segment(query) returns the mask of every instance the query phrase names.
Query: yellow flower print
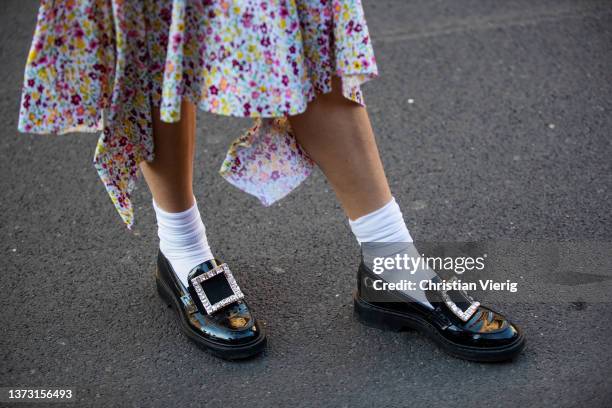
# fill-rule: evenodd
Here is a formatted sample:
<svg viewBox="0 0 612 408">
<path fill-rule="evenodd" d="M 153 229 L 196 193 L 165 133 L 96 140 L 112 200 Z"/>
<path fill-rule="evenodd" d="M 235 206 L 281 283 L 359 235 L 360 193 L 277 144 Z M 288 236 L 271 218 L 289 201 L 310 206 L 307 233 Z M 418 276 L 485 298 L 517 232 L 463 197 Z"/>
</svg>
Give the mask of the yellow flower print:
<svg viewBox="0 0 612 408">
<path fill-rule="evenodd" d="M 223 177 L 239 188 L 256 195 L 266 206 L 278 200 L 298 185 L 310 172 L 313 165 L 303 154 L 292 137 L 286 115 L 296 114 L 315 93 L 328 90 L 332 73 L 351 74 L 343 95 L 361 104 L 363 99 L 359 85 L 377 74 L 360 0 L 294 0 L 282 1 L 256 0 L 217 0 L 205 3 L 169 0 L 137 1 L 113 0 L 48 0 L 37 24 L 35 41 L 28 55 L 23 102 L 20 106 L 19 129 L 38 133 L 74 130 L 104 131 L 98 142 L 94 159 L 97 170 L 119 214 L 129 227 L 134 220 L 129 191 L 138 173 L 138 161 L 151 159 L 155 147 L 150 133 L 152 104 L 160 106 L 163 120 L 177 122 L 181 116 L 174 103 L 184 96 L 191 98 L 203 109 L 225 115 L 257 118 L 252 128 L 231 147 L 222 166 Z M 168 53 L 168 43 L 180 37 L 182 46 Z M 345 35 L 348 22 L 361 28 Z M 331 34 L 335 38 L 325 38 L 331 26 L 338 27 Z M 80 27 L 83 33 L 73 36 L 75 27 Z M 35 104 L 43 98 L 45 105 Z M 333 44 L 338 52 L 328 49 Z"/>
<path fill-rule="evenodd" d="M 37 51 L 36 51 L 33 46 L 28 55 L 27 61 L 27 64 L 31 64 L 37 57 Z"/>
<path fill-rule="evenodd" d="M 221 113 L 224 115 L 229 115 L 231 112 L 230 107 L 226 102 L 222 100 L 221 102 L 222 108 L 220 112 Z"/>
</svg>

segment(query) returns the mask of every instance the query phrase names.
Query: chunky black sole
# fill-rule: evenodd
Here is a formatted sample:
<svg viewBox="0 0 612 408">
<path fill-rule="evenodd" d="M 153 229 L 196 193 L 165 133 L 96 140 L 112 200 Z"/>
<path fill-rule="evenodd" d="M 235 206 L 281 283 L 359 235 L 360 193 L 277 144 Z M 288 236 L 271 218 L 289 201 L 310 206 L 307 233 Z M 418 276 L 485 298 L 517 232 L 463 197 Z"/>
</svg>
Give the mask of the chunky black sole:
<svg viewBox="0 0 612 408">
<path fill-rule="evenodd" d="M 180 303 L 180 300 L 175 297 L 169 287 L 156 276 L 156 282 L 157 290 L 161 298 L 167 305 L 175 310 L 179 318 L 181 331 L 191 340 L 208 353 L 226 360 L 238 360 L 251 358 L 261 353 L 265 348 L 267 343 L 267 339 L 262 327 L 258 324 L 259 333 L 259 337 L 251 342 L 245 344 L 230 346 L 203 337 L 191 327 Z"/>
<path fill-rule="evenodd" d="M 386 330 L 396 331 L 415 330 L 423 334 L 433 341 L 447 353 L 455 357 L 467 360 L 479 362 L 498 362 L 510 360 L 519 354 L 525 345 L 525 339 L 521 331 L 517 340 L 510 344 L 502 347 L 486 349 L 461 345 L 451 342 L 438 333 L 434 326 L 421 317 L 393 311 L 376 306 L 361 299 L 355 293 L 353 297 L 354 301 L 354 310 L 356 318 L 362 323 L 368 326 Z"/>
</svg>

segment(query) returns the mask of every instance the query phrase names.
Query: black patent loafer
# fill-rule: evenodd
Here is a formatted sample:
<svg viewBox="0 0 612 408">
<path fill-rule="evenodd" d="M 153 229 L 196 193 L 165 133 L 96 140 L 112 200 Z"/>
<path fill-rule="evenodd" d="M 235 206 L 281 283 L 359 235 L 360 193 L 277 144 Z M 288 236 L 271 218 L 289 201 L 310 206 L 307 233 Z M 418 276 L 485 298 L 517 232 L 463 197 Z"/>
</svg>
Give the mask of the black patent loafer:
<svg viewBox="0 0 612 408">
<path fill-rule="evenodd" d="M 157 262 L 156 282 L 158 291 L 162 299 L 176 311 L 182 332 L 199 346 L 214 355 L 229 360 L 249 358 L 263 351 L 266 345 L 266 336 L 263 328 L 252 315 L 241 291 L 227 265 L 216 260 L 207 261 L 194 268 L 188 276 L 189 287 L 185 288 L 184 284 L 177 278 L 169 262 L 159 250 Z"/>
<path fill-rule="evenodd" d="M 354 310 L 358 320 L 369 326 L 397 331 L 408 330 L 417 330 L 433 341 L 444 350 L 453 356 L 468 360 L 482 362 L 496 362 L 510 360 L 519 354 L 525 345 L 525 339 L 521 329 L 509 321 L 502 315 L 473 301 L 464 291 L 447 291 L 427 290 L 425 294 L 431 305 L 413 301 L 403 291 L 389 290 L 381 290 L 381 277 L 372 272 L 362 261 L 358 271 L 358 288 L 354 295 Z"/>
</svg>

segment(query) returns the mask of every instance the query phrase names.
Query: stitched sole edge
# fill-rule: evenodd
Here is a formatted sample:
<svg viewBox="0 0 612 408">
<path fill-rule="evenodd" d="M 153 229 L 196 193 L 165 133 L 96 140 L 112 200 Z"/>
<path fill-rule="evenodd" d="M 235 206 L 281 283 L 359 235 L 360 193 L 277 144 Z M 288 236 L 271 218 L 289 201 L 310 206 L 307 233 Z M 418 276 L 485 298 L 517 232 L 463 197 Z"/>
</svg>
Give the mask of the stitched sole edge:
<svg viewBox="0 0 612 408">
<path fill-rule="evenodd" d="M 156 284 L 158 293 L 164 302 L 175 310 L 179 318 L 181 332 L 206 352 L 226 360 L 238 360 L 251 358 L 263 352 L 267 344 L 267 339 L 265 333 L 260 325 L 258 325 L 259 337 L 251 342 L 246 344 L 231 346 L 215 342 L 205 338 L 197 333 L 188 322 L 187 316 L 184 313 L 179 301 L 173 294 L 169 287 L 161 280 L 156 276 Z"/>
<path fill-rule="evenodd" d="M 353 295 L 354 303 L 354 310 L 356 318 L 362 323 L 370 327 L 375 327 L 383 330 L 402 331 L 409 329 L 416 330 L 425 335 L 449 354 L 455 357 L 467 360 L 479 362 L 500 362 L 510 360 L 518 355 L 525 346 L 525 337 L 519 329 L 519 337 L 512 343 L 505 346 L 493 348 L 482 348 L 459 345 L 448 340 L 439 333 L 434 326 L 422 318 L 392 311 L 371 304 L 359 298 L 356 293 Z"/>
</svg>

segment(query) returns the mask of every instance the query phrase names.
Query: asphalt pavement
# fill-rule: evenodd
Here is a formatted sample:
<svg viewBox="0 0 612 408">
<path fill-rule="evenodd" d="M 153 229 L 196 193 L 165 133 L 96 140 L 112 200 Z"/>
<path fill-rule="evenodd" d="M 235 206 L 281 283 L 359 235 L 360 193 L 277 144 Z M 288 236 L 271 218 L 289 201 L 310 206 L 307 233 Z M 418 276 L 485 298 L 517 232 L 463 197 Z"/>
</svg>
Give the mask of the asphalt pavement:
<svg viewBox="0 0 612 408">
<path fill-rule="evenodd" d="M 473 364 L 449 357 L 417 333 L 389 333 L 359 325 L 353 318 L 351 297 L 359 252 L 332 190 L 319 171 L 289 197 L 266 209 L 216 175 L 228 145 L 250 122 L 201 113 L 198 125 L 196 192 L 216 255 L 228 262 L 269 334 L 269 348 L 262 357 L 239 363 L 225 362 L 202 352 L 180 334 L 173 313 L 158 300 L 152 276 L 157 243 L 154 215 L 145 183 L 141 180 L 134 197 L 138 217 L 134 233 L 124 229 L 91 163 L 98 135 L 33 136 L 16 132 L 23 68 L 32 36 L 38 2 L 5 0 L 0 4 L 0 192 L 0 227 L 2 263 L 0 277 L 0 387 L 75 387 L 78 402 L 68 406 L 205 407 L 416 407 L 449 406 L 612 407 L 612 303 L 610 299 L 612 223 L 612 2 L 589 0 L 511 0 L 500 2 L 469 0 L 363 0 L 381 75 L 363 88 L 389 180 L 414 237 L 420 240 L 510 242 L 505 248 L 511 266 L 505 276 L 523 283 L 517 295 L 486 296 L 488 303 L 510 316 L 527 332 L 528 347 L 512 364 Z M 530 247 L 557 247 L 555 266 L 529 267 Z M 567 253 L 576 253 L 584 268 L 566 267 Z M 546 263 L 546 249 L 535 256 Z"/>
</svg>

